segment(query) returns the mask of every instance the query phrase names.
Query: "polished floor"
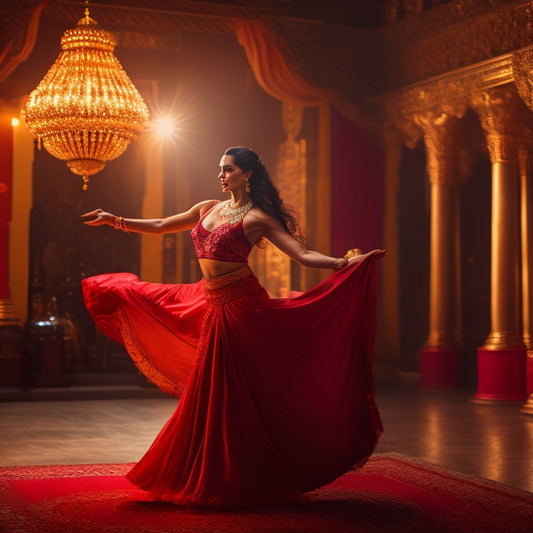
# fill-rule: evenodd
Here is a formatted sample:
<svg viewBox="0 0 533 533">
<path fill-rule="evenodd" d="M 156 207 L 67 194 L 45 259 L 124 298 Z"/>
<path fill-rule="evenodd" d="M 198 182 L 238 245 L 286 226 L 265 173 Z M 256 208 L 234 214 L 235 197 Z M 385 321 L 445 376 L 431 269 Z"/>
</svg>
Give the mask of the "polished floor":
<svg viewBox="0 0 533 533">
<path fill-rule="evenodd" d="M 518 488 L 533 492 L 533 415 L 520 414 L 519 405 L 484 405 L 471 402 L 472 391 L 444 391 L 422 390 L 415 386 L 380 386 L 377 398 L 385 429 L 375 453 L 394 452 L 404 454 L 459 471 L 490 479 Z M 0 403 L 0 466 L 55 464 L 111 463 L 133 462 L 139 459 L 176 406 L 177 400 L 161 395 L 155 397 L 57 401 L 7 401 Z"/>
</svg>

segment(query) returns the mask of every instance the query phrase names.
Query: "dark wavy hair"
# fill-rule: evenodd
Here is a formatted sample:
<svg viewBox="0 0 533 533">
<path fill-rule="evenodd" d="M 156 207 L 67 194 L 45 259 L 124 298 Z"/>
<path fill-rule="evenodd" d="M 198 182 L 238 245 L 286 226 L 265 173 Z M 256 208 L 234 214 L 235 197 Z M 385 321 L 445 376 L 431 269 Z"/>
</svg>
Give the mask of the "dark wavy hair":
<svg viewBox="0 0 533 533">
<path fill-rule="evenodd" d="M 252 173 L 249 179 L 250 190 L 249 194 L 254 204 L 268 214 L 279 220 L 285 230 L 299 241 L 303 243 L 303 234 L 294 211 L 285 205 L 266 168 L 256 152 L 246 147 L 240 146 L 236 146 L 227 149 L 223 154 L 232 156 L 234 160 L 234 164 L 244 171 L 251 170 Z"/>
</svg>

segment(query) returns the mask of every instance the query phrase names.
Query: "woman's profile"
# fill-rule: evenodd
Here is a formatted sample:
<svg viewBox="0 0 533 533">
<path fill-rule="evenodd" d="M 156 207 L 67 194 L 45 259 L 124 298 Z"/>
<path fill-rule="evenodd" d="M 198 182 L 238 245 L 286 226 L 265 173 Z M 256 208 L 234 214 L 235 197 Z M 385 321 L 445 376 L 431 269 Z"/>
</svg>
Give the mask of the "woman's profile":
<svg viewBox="0 0 533 533">
<path fill-rule="evenodd" d="M 285 206 L 263 163 L 254 151 L 244 147 L 232 147 L 221 156 L 219 176 L 222 192 L 231 194 L 229 200 L 204 200 L 185 212 L 159 219 L 134 219 L 119 217 L 98 209 L 81 216 L 84 223 L 92 226 L 109 225 L 122 231 L 159 234 L 189 230 L 204 279 L 192 284 L 167 284 L 143 282 L 130 273 L 103 274 L 82 280 L 86 306 L 101 330 L 126 348 L 138 368 L 162 390 L 180 398 L 177 408 L 142 459 L 131 470 L 127 479 L 162 500 L 190 506 L 230 508 L 292 500 L 337 478 L 352 467 L 362 465 L 373 452 L 382 428 L 374 397 L 372 362 L 375 321 L 375 262 L 386 253 L 381 249 L 359 256 L 336 258 L 306 249 L 299 236 L 297 220 Z M 303 294 L 288 298 L 270 298 L 246 263 L 251 249 L 265 238 L 301 265 L 334 270 L 325 280 Z"/>
</svg>

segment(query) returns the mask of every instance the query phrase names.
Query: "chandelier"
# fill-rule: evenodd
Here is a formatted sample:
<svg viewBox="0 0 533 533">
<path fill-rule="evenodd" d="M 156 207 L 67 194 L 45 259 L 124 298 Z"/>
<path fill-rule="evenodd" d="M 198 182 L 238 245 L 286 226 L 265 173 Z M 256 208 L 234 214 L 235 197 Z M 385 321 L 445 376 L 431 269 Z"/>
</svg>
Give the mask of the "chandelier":
<svg viewBox="0 0 533 533">
<path fill-rule="evenodd" d="M 89 17 L 89 11 L 86 6 L 84 16 L 75 27 L 66 31 L 61 38 L 62 51 L 50 69 L 36 88 L 29 95 L 25 105 L 24 116 L 30 132 L 37 141 L 39 150 L 43 146 L 52 156 L 65 161 L 72 172 L 83 177 L 83 190 L 87 189 L 90 176 L 102 170 L 107 162 L 120 156 L 131 142 L 144 127 L 148 118 L 148 110 L 144 101 L 113 53 L 116 42 L 113 34 L 98 27 L 96 21 Z"/>
</svg>

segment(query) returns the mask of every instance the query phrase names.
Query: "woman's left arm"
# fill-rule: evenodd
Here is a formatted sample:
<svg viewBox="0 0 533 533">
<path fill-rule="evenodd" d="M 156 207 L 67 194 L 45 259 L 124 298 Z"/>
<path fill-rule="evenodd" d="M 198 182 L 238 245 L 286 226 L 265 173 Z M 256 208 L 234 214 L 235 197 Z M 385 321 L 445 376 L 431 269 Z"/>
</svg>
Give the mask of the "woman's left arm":
<svg viewBox="0 0 533 533">
<path fill-rule="evenodd" d="M 338 258 L 332 257 L 313 250 L 306 249 L 304 245 L 292 237 L 283 227 L 280 222 L 268 216 L 268 221 L 265 220 L 266 230 L 263 236 L 283 252 L 297 262 L 307 267 L 339 269 L 345 266 L 351 261 L 357 258 L 354 257 L 349 259 L 344 257 Z"/>
</svg>

